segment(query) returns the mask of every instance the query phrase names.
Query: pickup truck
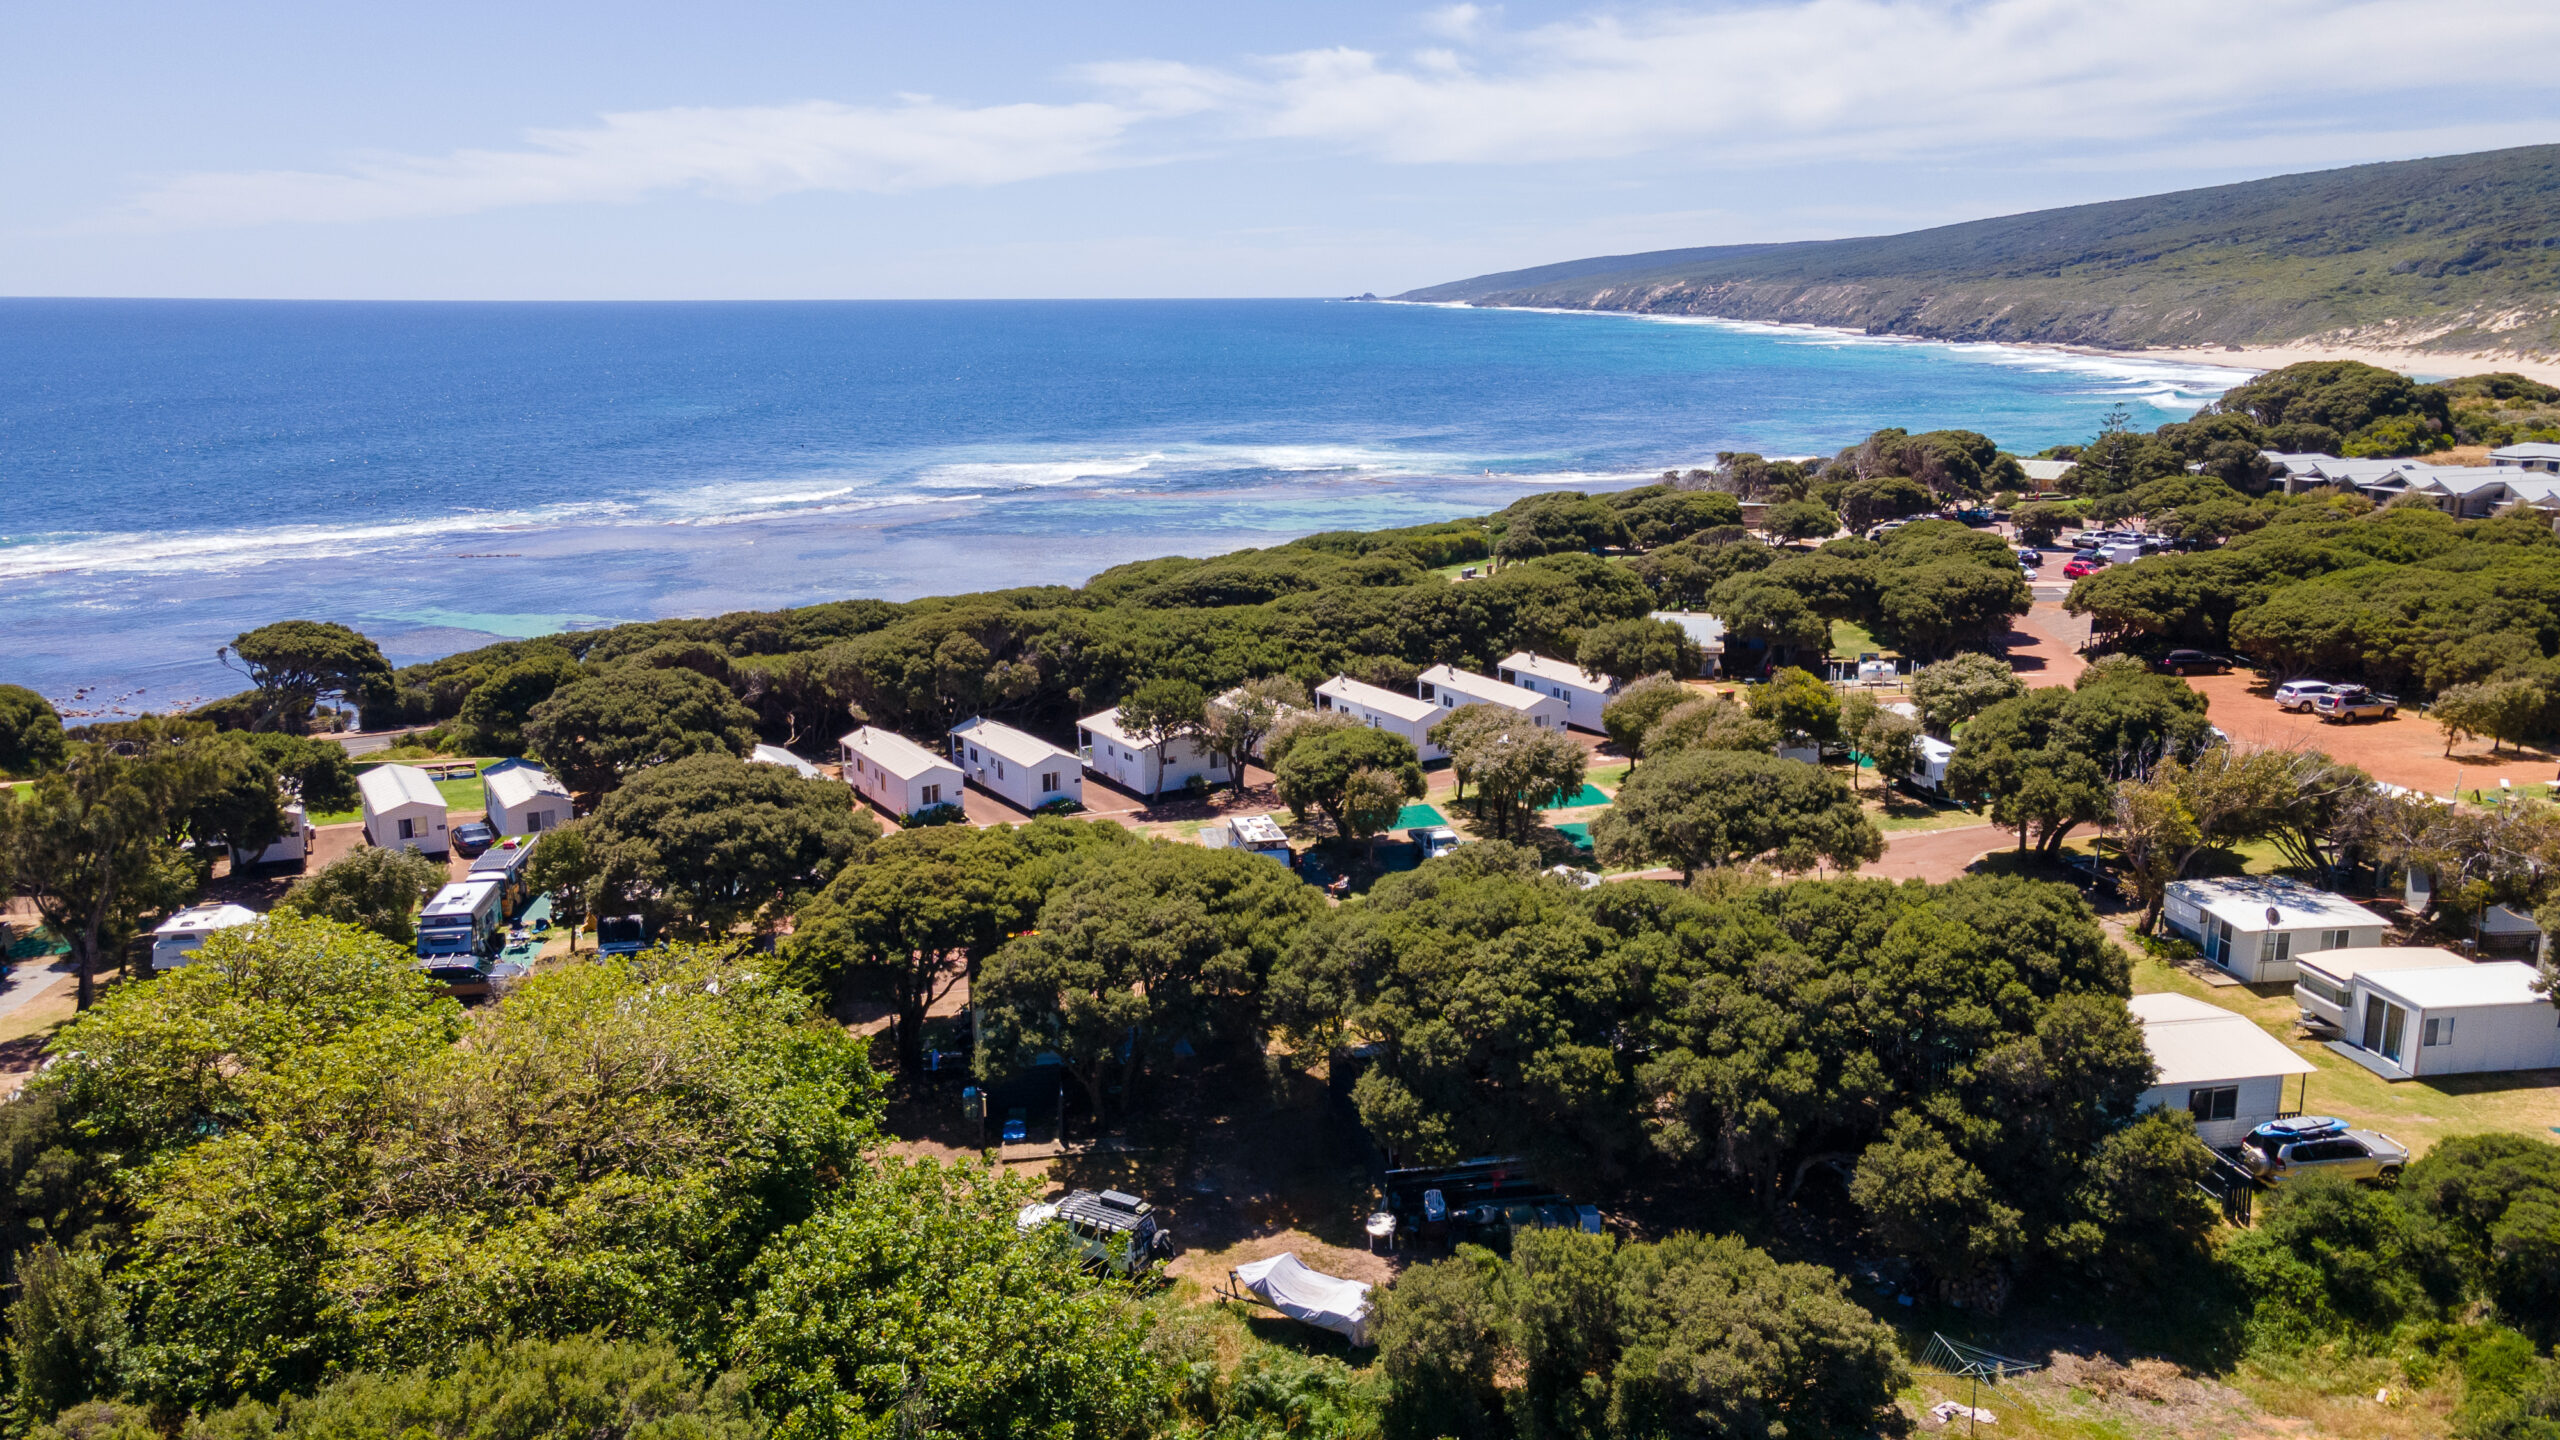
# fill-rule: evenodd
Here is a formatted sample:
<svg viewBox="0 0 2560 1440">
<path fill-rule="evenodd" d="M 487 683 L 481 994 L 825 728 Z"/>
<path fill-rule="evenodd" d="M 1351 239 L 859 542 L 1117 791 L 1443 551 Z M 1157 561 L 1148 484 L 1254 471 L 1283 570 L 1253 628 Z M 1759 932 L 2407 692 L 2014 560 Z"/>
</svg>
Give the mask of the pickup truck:
<svg viewBox="0 0 2560 1440">
<path fill-rule="evenodd" d="M 2381 695 L 2361 687 L 2340 687 L 2312 697 L 2311 706 L 2314 713 L 2326 723 L 2388 719 L 2396 715 L 2397 699 L 2393 696 Z"/>
</svg>

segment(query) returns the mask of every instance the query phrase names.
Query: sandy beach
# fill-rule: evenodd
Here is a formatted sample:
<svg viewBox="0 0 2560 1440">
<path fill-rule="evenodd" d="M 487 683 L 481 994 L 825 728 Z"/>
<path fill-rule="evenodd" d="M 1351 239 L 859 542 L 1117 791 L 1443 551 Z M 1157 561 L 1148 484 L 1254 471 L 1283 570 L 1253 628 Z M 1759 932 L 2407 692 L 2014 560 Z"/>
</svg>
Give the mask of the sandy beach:
<svg viewBox="0 0 2560 1440">
<path fill-rule="evenodd" d="M 2531 358 L 2485 352 L 2461 353 L 2395 348 L 2328 346 L 2306 343 L 2281 346 L 2224 347 L 2156 347 L 2129 351 L 2086 349 L 2085 353 L 2131 355 L 2264 369 L 2311 361 L 2353 360 L 2432 380 L 2493 372 L 2512 372 L 2549 384 L 2560 384 L 2560 361 L 2547 357 Z"/>
</svg>

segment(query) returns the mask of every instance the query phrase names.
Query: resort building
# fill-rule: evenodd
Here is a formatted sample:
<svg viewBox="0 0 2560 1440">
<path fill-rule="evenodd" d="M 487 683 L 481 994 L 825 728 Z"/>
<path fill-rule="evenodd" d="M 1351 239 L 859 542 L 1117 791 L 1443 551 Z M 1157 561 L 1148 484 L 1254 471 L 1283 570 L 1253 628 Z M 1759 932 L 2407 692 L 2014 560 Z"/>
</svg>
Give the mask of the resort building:
<svg viewBox="0 0 2560 1440">
<path fill-rule="evenodd" d="M 1727 626 L 1722 619 L 1702 612 L 1670 611 L 1654 611 L 1647 618 L 1677 624 L 1704 653 L 1702 673 L 1711 677 L 1721 672 L 1726 645 Z"/>
<path fill-rule="evenodd" d="M 2560 1026 L 2551 997 L 2537 992 L 2538 967 L 2513 960 L 2390 970 L 2368 970 L 2354 975 L 2349 994 L 2349 1025 L 2329 1048 L 2389 1080 L 2439 1075 L 2560 1068 Z"/>
<path fill-rule="evenodd" d="M 365 837 L 369 843 L 384 848 L 405 848 L 436 856 L 448 854 L 447 809 L 441 792 L 422 769 L 388 762 L 368 768 L 358 775 Z"/>
<path fill-rule="evenodd" d="M 972 783 L 1028 812 L 1061 800 L 1081 802 L 1081 763 L 1075 755 L 1017 729 L 982 717 L 973 717 L 949 730 L 950 758 Z"/>
<path fill-rule="evenodd" d="M 866 726 L 843 735 L 839 740 L 842 778 L 863 798 L 901 820 L 940 806 L 961 804 L 962 771 L 950 761 L 892 731 Z"/>
<path fill-rule="evenodd" d="M 1157 743 L 1131 735 L 1121 727 L 1118 707 L 1085 717 L 1078 722 L 1079 757 L 1085 767 L 1111 783 L 1145 797 L 1185 788 L 1195 778 L 1209 785 L 1225 784 L 1232 776 L 1226 758 L 1207 751 L 1196 736 L 1177 736 Z"/>
<path fill-rule="evenodd" d="M 1568 662 L 1519 651 L 1505 658 L 1497 667 L 1497 677 L 1507 683 L 1564 701 L 1566 724 L 1589 731 L 1603 732 L 1602 711 L 1621 689 L 1620 680 L 1590 673 Z"/>
<path fill-rule="evenodd" d="M 2488 457 L 2493 467 L 2518 469 L 2560 474 L 2560 444 L 2544 442 L 2528 442 L 2492 449 Z"/>
<path fill-rule="evenodd" d="M 2290 982 L 2296 978 L 2295 956 L 2381 943 L 2387 929 L 2384 919 L 2340 896 L 2285 877 L 2266 875 L 2173 881 L 2167 888 L 2162 915 L 2171 931 L 2197 945 L 2206 960 L 2247 983 Z"/>
<path fill-rule="evenodd" d="M 1369 726 L 1401 735 L 1412 741 L 1424 762 L 1446 758 L 1446 752 L 1430 743 L 1427 733 L 1444 713 L 1436 702 L 1417 698 L 1338 675 L 1316 687 L 1317 708 L 1342 713 Z"/>
<path fill-rule="evenodd" d="M 563 785 L 544 768 L 519 758 L 496 762 L 481 773 L 489 825 L 502 837 L 536 835 L 565 824 L 572 816 L 572 798 Z"/>
<path fill-rule="evenodd" d="M 2153 1085 L 2136 1097 L 2136 1112 L 2158 1109 L 2186 1110 L 2194 1119 L 2197 1135 L 2210 1147 L 2234 1146 L 2257 1125 L 2301 1111 L 2301 1096 L 2287 1097 L 2287 1079 L 2311 1074 L 2318 1068 L 2246 1017 L 2180 993 L 2134 995 L 2127 1003 L 2141 1029 L 2157 1071 Z"/>
<path fill-rule="evenodd" d="M 1532 691 L 1496 678 L 1459 670 L 1444 664 L 1423 670 L 1417 684 L 1418 697 L 1437 706 L 1444 715 L 1471 704 L 1490 704 L 1517 712 L 1538 727 L 1561 731 L 1566 728 L 1567 705 L 1565 699 Z"/>
</svg>

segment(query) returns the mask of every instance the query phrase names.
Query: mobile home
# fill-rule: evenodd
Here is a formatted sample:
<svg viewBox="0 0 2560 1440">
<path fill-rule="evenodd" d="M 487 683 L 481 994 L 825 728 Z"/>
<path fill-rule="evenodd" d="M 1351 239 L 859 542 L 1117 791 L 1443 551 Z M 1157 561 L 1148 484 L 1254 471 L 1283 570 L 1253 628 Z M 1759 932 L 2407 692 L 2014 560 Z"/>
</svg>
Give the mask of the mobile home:
<svg viewBox="0 0 2560 1440">
<path fill-rule="evenodd" d="M 2560 1069 L 2560 1018 L 2550 997 L 2537 992 L 2538 967 L 2511 960 L 2360 973 L 2353 979 L 2349 1027 L 2330 1048 L 2389 1080 L 2453 1074 Z"/>
<path fill-rule="evenodd" d="M 2355 983 L 2363 975 L 2398 970 L 2448 968 L 2472 964 L 2468 957 L 2437 947 L 2405 946 L 2372 946 L 2327 950 L 2294 957 L 2297 971 L 2293 996 L 2306 1029 L 2341 1034 L 2349 1029 L 2361 1007 Z"/>
<path fill-rule="evenodd" d="M 1948 767 L 1955 754 L 1955 745 L 1925 734 L 1917 738 L 1918 757 L 1905 778 L 1915 787 L 1936 794 L 1946 790 Z"/>
<path fill-rule="evenodd" d="M 972 782 L 1027 812 L 1061 800 L 1081 803 L 1081 763 L 1075 755 L 1017 729 L 982 717 L 973 717 L 949 730 L 950 758 Z"/>
<path fill-rule="evenodd" d="M 1561 731 L 1566 728 L 1568 707 L 1564 699 L 1471 672 L 1462 671 L 1444 664 L 1422 671 L 1417 687 L 1419 697 L 1438 706 L 1445 715 L 1471 704 L 1492 704 L 1518 713 L 1537 727 Z"/>
<path fill-rule="evenodd" d="M 2136 1098 L 2136 1111 L 2160 1109 L 2186 1110 L 2194 1119 L 2198 1135 L 2208 1146 L 2234 1146 L 2257 1125 L 2300 1111 L 2301 1097 L 2286 1095 L 2290 1078 L 2309 1075 L 2318 1068 L 2246 1017 L 2179 993 L 2133 995 L 2128 1002 L 2157 1068 L 2154 1083 Z"/>
<path fill-rule="evenodd" d="M 2380 944 L 2388 928 L 2382 918 L 2333 893 L 2278 875 L 2173 881 L 2167 888 L 2162 915 L 2171 931 L 2197 945 L 2205 959 L 2247 983 L 2291 982 L 2296 978 L 2295 956 L 2316 952 Z"/>
<path fill-rule="evenodd" d="M 1524 651 L 1507 656 L 1497 667 L 1497 677 L 1503 681 L 1565 702 L 1567 725 L 1593 732 L 1603 732 L 1603 710 L 1621 689 L 1620 680 L 1587 672 L 1568 662 L 1543 657 Z"/>
<path fill-rule="evenodd" d="M 309 822 L 305 807 L 298 802 L 287 804 L 283 810 L 285 832 L 253 857 L 236 848 L 230 853 L 234 871 L 255 866 L 304 861 L 316 843 L 316 829 Z"/>
<path fill-rule="evenodd" d="M 1428 741 L 1428 731 L 1446 713 L 1436 701 L 1416 698 L 1339 675 L 1316 687 L 1317 708 L 1342 713 L 1366 725 L 1404 736 L 1413 743 L 1425 762 L 1446 758 L 1446 752 Z"/>
<path fill-rule="evenodd" d="M 406 848 L 433 856 L 448 853 L 447 812 L 443 797 L 425 771 L 406 765 L 387 763 L 364 770 L 358 777 L 366 841 L 381 848 Z"/>
<path fill-rule="evenodd" d="M 1678 625 L 1700 648 L 1704 655 L 1702 672 L 1711 677 L 1720 673 L 1726 646 L 1727 627 L 1723 619 L 1701 612 L 1655 611 L 1648 618 Z"/>
<path fill-rule="evenodd" d="M 572 817 L 571 795 L 560 782 L 542 767 L 523 760 L 505 760 L 492 765 L 481 773 L 488 821 L 497 835 L 509 837 L 535 835 L 559 827 Z"/>
<path fill-rule="evenodd" d="M 902 819 L 943 806 L 960 804 L 964 780 L 960 769 L 944 758 L 896 733 L 876 727 L 861 727 L 839 738 L 842 778 L 869 802 Z"/>
<path fill-rule="evenodd" d="M 190 963 L 193 954 L 213 932 L 255 922 L 259 917 L 256 913 L 236 904 L 214 903 L 188 907 L 171 916 L 152 932 L 151 960 L 154 970 L 173 969 Z"/>
<path fill-rule="evenodd" d="M 1079 756 L 1084 767 L 1120 787 L 1146 797 L 1184 788 L 1195 778 L 1212 785 L 1224 784 L 1232 777 L 1226 758 L 1207 751 L 1196 736 L 1177 736 L 1157 743 L 1129 734 L 1121 725 L 1118 707 L 1085 717 L 1078 722 Z"/>
</svg>

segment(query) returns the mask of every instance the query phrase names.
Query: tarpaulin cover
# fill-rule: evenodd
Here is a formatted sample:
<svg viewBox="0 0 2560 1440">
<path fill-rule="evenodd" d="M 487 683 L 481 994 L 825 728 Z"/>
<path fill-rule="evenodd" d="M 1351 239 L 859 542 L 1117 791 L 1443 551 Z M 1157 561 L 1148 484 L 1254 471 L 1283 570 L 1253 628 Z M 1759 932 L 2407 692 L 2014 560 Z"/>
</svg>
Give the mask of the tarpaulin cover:
<svg viewBox="0 0 2560 1440">
<path fill-rule="evenodd" d="M 1293 1319 L 1346 1336 L 1355 1347 L 1371 1344 L 1370 1284 L 1325 1275 L 1304 1265 L 1293 1252 L 1236 1266 L 1232 1274 L 1249 1293 Z"/>
</svg>

